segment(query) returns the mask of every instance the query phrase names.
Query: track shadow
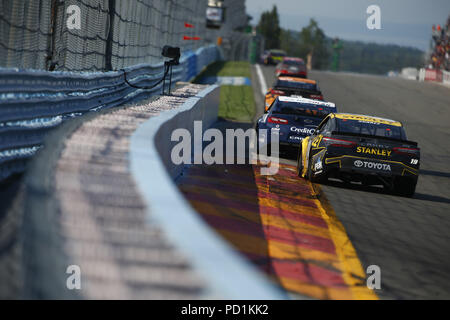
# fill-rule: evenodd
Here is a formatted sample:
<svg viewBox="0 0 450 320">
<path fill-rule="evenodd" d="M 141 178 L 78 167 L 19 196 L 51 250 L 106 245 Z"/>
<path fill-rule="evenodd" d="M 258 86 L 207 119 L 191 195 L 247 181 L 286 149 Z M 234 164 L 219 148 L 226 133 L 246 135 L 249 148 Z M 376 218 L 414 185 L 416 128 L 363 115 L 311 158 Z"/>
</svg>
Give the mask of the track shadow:
<svg viewBox="0 0 450 320">
<path fill-rule="evenodd" d="M 416 192 L 413 197 L 415 199 L 427 201 L 443 203 L 450 204 L 450 199 L 438 196 L 431 195 L 419 193 Z"/>
<path fill-rule="evenodd" d="M 189 167 L 177 181 L 178 186 L 186 198 L 200 215 L 208 224 L 240 253 L 248 259 L 262 271 L 271 274 L 272 265 L 267 242 L 259 210 L 258 189 L 255 180 L 254 169 L 252 165 L 199 165 Z"/>
<path fill-rule="evenodd" d="M 0 183 L 0 223 L 7 214 L 12 202 L 17 194 L 21 184 L 22 174 L 18 175 L 15 175 L 5 180 Z"/>
<path fill-rule="evenodd" d="M 263 222 L 260 215 L 259 190 L 256 182 L 255 169 L 253 165 L 249 164 L 249 140 L 245 142 L 245 164 L 236 164 L 238 160 L 243 160 L 242 154 L 238 157 L 237 143 L 235 139 L 233 164 L 192 165 L 187 167 L 176 181 L 178 187 L 193 207 L 209 225 L 241 254 L 259 269 L 270 275 L 274 274 Z M 241 129 L 245 131 L 253 127 L 252 123 L 235 122 L 221 118 L 211 127 L 221 131 L 225 140 L 227 129 Z M 223 150 L 217 150 L 218 154 L 212 153 L 225 161 L 227 152 L 225 144 Z M 276 277 L 271 277 L 276 284 L 281 285 Z M 207 146 L 210 142 L 205 142 L 203 148 Z"/>
<path fill-rule="evenodd" d="M 435 171 L 431 170 L 422 170 L 421 168 L 420 173 L 422 175 L 426 175 L 440 177 L 450 178 L 450 173 L 446 172 Z"/>
<path fill-rule="evenodd" d="M 364 186 L 364 185 L 348 183 L 337 180 L 330 180 L 326 181 L 321 184 L 324 185 L 334 187 L 347 189 L 351 190 L 355 190 L 374 193 L 383 194 L 389 194 L 388 190 L 382 187 L 374 186 Z"/>
<path fill-rule="evenodd" d="M 352 184 L 339 181 L 335 180 L 329 180 L 321 184 L 324 185 L 334 187 L 360 191 L 373 193 L 391 195 L 403 198 L 410 199 L 414 199 L 434 202 L 445 203 L 450 204 L 450 199 L 443 197 L 425 194 L 416 192 L 411 198 L 397 195 L 382 187 L 372 186 L 365 186 L 356 184 Z"/>
</svg>

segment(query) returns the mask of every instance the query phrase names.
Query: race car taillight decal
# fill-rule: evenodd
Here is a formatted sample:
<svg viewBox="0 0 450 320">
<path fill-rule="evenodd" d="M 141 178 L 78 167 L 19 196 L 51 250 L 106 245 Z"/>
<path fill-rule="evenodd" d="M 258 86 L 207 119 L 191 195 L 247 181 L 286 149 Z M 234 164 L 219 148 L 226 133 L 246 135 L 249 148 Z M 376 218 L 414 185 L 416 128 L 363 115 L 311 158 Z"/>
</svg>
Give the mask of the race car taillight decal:
<svg viewBox="0 0 450 320">
<path fill-rule="evenodd" d="M 329 146 L 342 147 L 352 147 L 356 146 L 356 143 L 351 141 L 344 140 L 338 139 L 333 138 L 323 137 L 323 141 Z"/>
<path fill-rule="evenodd" d="M 323 96 L 321 95 L 310 95 L 310 98 L 313 99 L 319 100 L 323 101 Z"/>
<path fill-rule="evenodd" d="M 271 93 L 273 95 L 280 95 L 284 94 L 284 92 L 279 90 L 273 90 L 272 88 Z"/>
<path fill-rule="evenodd" d="M 276 117 L 269 117 L 267 121 L 270 123 L 281 124 L 288 124 L 288 120 L 282 118 Z"/>
<path fill-rule="evenodd" d="M 394 147 L 393 150 L 395 153 L 400 154 L 404 154 L 413 155 L 415 156 L 419 154 L 420 150 L 421 149 L 414 148 L 396 147 Z"/>
</svg>

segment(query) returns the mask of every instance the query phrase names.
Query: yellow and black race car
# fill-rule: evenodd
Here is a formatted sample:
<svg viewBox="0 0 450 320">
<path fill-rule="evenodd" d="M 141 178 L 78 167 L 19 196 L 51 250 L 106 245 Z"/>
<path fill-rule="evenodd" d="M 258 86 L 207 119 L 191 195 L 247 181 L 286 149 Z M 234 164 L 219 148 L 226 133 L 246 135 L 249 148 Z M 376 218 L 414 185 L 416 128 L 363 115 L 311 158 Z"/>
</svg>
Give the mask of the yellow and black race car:
<svg viewBox="0 0 450 320">
<path fill-rule="evenodd" d="M 270 50 L 266 50 L 261 56 L 261 61 L 266 65 L 275 65 L 281 62 L 286 55 L 286 52 L 282 50 L 276 49 L 272 49 Z"/>
<path fill-rule="evenodd" d="M 405 196 L 412 196 L 415 192 L 418 177 L 420 161 L 420 151 L 417 142 L 408 141 L 402 124 L 397 121 L 370 116 L 341 113 L 331 113 L 321 122 L 312 135 L 303 139 L 299 152 L 297 167 L 298 175 L 314 182 L 322 182 L 330 178 L 336 178 L 348 183 L 354 182 L 366 185 L 381 185 L 397 194 Z"/>
</svg>

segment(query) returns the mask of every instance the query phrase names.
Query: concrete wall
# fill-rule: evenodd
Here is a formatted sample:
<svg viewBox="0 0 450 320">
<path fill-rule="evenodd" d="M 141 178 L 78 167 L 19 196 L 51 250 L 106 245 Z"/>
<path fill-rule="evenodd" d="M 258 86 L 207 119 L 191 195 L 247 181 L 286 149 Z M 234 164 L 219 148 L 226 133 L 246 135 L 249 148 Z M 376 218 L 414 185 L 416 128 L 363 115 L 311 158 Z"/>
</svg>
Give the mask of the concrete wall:
<svg viewBox="0 0 450 320">
<path fill-rule="evenodd" d="M 183 165 L 175 165 L 171 159 L 171 152 L 174 146 L 180 142 L 176 141 L 170 141 L 170 137 L 175 129 L 186 129 L 191 133 L 192 141 L 194 138 L 194 122 L 201 120 L 203 129 L 204 131 L 211 126 L 218 119 L 218 113 L 220 93 L 220 87 L 216 86 L 212 86 L 207 90 L 202 91 L 199 95 L 187 102 L 183 107 L 179 109 L 177 115 L 167 120 L 160 128 L 156 134 L 155 139 L 156 148 L 169 174 L 172 178 L 176 178 L 180 174 L 183 169 Z M 190 152 L 193 156 L 193 147 Z"/>
</svg>

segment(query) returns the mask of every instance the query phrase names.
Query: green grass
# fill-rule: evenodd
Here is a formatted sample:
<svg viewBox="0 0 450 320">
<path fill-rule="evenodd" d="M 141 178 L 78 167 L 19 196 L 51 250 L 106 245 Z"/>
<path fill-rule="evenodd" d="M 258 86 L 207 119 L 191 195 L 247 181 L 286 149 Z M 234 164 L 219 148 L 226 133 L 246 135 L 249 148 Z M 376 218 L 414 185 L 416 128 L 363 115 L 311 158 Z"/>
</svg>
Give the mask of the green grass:
<svg viewBox="0 0 450 320">
<path fill-rule="evenodd" d="M 227 120 L 243 122 L 252 122 L 255 112 L 255 102 L 252 87 L 250 86 L 237 86 L 221 85 L 219 112 L 219 117 L 223 118 Z M 216 76 L 230 76 L 251 78 L 250 63 L 243 61 L 220 61 L 212 64 L 205 69 L 193 82 L 199 82 L 203 77 Z"/>
<path fill-rule="evenodd" d="M 243 122 L 252 122 L 253 118 L 255 114 L 255 103 L 253 94 L 253 90 L 251 86 L 232 86 L 226 85 L 221 87 L 220 97 L 219 112 L 219 116 L 228 120 Z"/>
</svg>

